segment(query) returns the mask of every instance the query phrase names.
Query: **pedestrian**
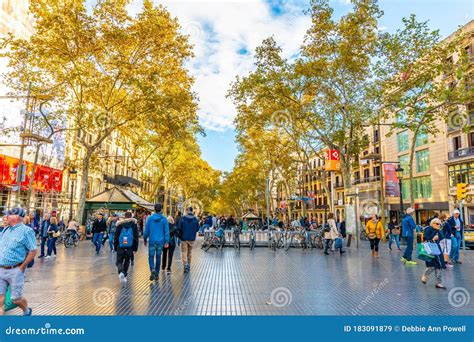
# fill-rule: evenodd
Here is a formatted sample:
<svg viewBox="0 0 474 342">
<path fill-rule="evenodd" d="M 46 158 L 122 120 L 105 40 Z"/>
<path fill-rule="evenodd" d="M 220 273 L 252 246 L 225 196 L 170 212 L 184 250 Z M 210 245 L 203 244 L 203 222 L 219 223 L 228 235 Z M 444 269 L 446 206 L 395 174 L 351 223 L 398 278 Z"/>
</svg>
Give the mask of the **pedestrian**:
<svg viewBox="0 0 474 342">
<path fill-rule="evenodd" d="M 193 214 L 193 208 L 189 207 L 187 210 L 187 214 L 182 219 L 178 228 L 178 235 L 181 241 L 181 257 L 183 266 L 184 274 L 190 271 L 192 256 L 192 249 L 199 227 L 197 218 Z"/>
<path fill-rule="evenodd" d="M 176 216 L 175 217 L 174 222 L 175 220 L 175 226 L 176 228 L 180 226 L 179 225 L 182 219 L 182 216 L 181 211 L 178 211 Z M 175 238 L 177 246 L 180 246 L 181 240 L 179 238 Z M 217 222 L 217 218 L 215 218 L 216 224 L 215 226 L 214 224 L 214 228 L 216 228 Z"/>
<path fill-rule="evenodd" d="M 398 251 L 401 251 L 400 246 L 400 228 L 398 224 L 397 226 L 397 220 L 395 216 L 392 216 L 391 218 L 388 226 L 389 230 L 389 239 L 388 248 L 391 250 L 392 243 L 395 242 L 397 246 Z"/>
<path fill-rule="evenodd" d="M 97 217 L 94 221 L 92 227 L 93 238 L 92 241 L 96 249 L 96 254 L 99 255 L 102 244 L 103 236 L 107 229 L 106 222 L 103 213 L 99 212 L 97 215 Z"/>
<path fill-rule="evenodd" d="M 418 263 L 412 260 L 412 256 L 414 239 L 414 235 L 417 227 L 412 216 L 416 210 L 410 207 L 406 210 L 406 214 L 403 216 L 402 223 L 402 235 L 406 238 L 407 246 L 404 253 L 403 257 L 401 259 L 402 262 L 405 262 L 406 265 L 415 265 Z"/>
<path fill-rule="evenodd" d="M 441 254 L 435 256 L 429 261 L 425 261 L 427 267 L 422 277 L 421 276 L 421 280 L 425 285 L 428 280 L 431 273 L 435 272 L 435 287 L 439 289 L 446 289 L 442 282 L 442 271 L 445 267 L 445 263 L 442 252 Z M 439 242 L 444 239 L 441 228 L 442 223 L 440 219 L 436 218 L 431 221 L 430 226 L 424 230 L 423 240 L 427 242 L 436 244 L 441 252 L 441 248 Z"/>
<path fill-rule="evenodd" d="M 28 216 L 29 218 L 29 226 L 34 230 L 35 234 L 38 234 L 39 230 L 39 224 L 38 220 L 34 211 L 31 211 Z"/>
<path fill-rule="evenodd" d="M 368 221 L 366 225 L 366 234 L 369 240 L 372 256 L 378 258 L 379 242 L 383 238 L 384 232 L 383 226 L 378 217 L 377 214 L 373 214 L 371 220 Z"/>
<path fill-rule="evenodd" d="M 115 245 L 114 240 L 115 235 L 117 228 L 118 215 L 115 212 L 107 221 L 107 230 L 109 241 L 109 245 L 111 253 L 115 252 L 114 245 Z"/>
<path fill-rule="evenodd" d="M 50 218 L 49 214 L 44 214 L 42 221 L 40 225 L 40 254 L 39 258 L 41 258 L 45 257 L 45 245 L 47 244 L 48 236 L 48 232 L 50 224 Z"/>
<path fill-rule="evenodd" d="M 176 240 L 175 235 L 176 227 L 175 222 L 172 216 L 170 214 L 167 219 L 169 224 L 170 238 L 168 246 L 163 249 L 161 268 L 164 273 L 165 269 L 166 269 L 167 274 L 171 274 L 171 268 L 173 257 L 174 252 L 176 245 Z"/>
<path fill-rule="evenodd" d="M 459 260 L 461 243 L 464 232 L 464 223 L 460 216 L 460 211 L 457 209 L 455 209 L 452 216 L 447 220 L 446 224 L 450 232 L 451 240 L 451 250 L 449 258 L 451 264 L 461 264 L 463 263 Z"/>
<path fill-rule="evenodd" d="M 53 252 L 54 252 L 54 257 L 58 256 L 57 255 L 56 244 L 57 237 L 59 236 L 60 232 L 57 219 L 56 217 L 51 217 L 50 221 L 50 225 L 48 231 L 48 245 L 47 254 L 46 258 L 50 258 Z"/>
<path fill-rule="evenodd" d="M 169 243 L 170 237 L 168 220 L 162 215 L 162 205 L 158 203 L 154 205 L 155 213 L 148 218 L 146 224 L 144 235 L 144 246 L 146 247 L 149 239 L 148 253 L 150 272 L 151 272 L 150 281 L 157 280 L 159 279 L 161 256 L 163 248 L 167 248 Z"/>
<path fill-rule="evenodd" d="M 138 250 L 139 238 L 138 227 L 136 219 L 132 218 L 132 213 L 127 211 L 124 219 L 119 221 L 114 224 L 116 228 L 113 237 L 113 250 L 117 252 L 116 263 L 120 282 L 123 284 L 127 282 L 127 277 L 132 255 Z"/>
<path fill-rule="evenodd" d="M 26 215 L 26 211 L 22 208 L 17 207 L 3 213 L 5 214 L 8 226 L 4 228 L 0 235 L 0 315 L 4 315 L 4 307 L 7 288 L 10 287 L 10 294 L 13 303 L 22 309 L 24 316 L 31 316 L 33 310 L 28 307 L 27 301 L 23 296 L 23 292 L 25 280 L 25 271 L 29 263 L 34 259 L 37 249 L 36 238 L 33 230 L 22 223 L 23 219 Z"/>
<path fill-rule="evenodd" d="M 331 246 L 335 244 L 336 239 L 341 237 L 341 234 L 338 232 L 335 220 L 334 219 L 334 215 L 333 213 L 329 213 L 327 223 L 324 234 L 325 242 L 324 254 L 329 256 L 328 250 Z M 342 248 L 342 244 L 336 248 L 340 249 L 340 254 L 341 254 L 345 253 Z"/>
</svg>

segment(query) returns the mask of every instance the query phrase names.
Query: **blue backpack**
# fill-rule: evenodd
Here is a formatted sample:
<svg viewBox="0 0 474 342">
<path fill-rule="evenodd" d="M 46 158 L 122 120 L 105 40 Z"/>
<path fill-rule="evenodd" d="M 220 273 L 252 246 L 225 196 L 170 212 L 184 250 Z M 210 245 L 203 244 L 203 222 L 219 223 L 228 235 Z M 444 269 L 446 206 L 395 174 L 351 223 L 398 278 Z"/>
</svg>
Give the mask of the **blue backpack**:
<svg viewBox="0 0 474 342">
<path fill-rule="evenodd" d="M 130 226 L 130 228 L 122 228 L 119 238 L 119 247 L 122 248 L 129 248 L 133 247 L 133 230 Z"/>
</svg>

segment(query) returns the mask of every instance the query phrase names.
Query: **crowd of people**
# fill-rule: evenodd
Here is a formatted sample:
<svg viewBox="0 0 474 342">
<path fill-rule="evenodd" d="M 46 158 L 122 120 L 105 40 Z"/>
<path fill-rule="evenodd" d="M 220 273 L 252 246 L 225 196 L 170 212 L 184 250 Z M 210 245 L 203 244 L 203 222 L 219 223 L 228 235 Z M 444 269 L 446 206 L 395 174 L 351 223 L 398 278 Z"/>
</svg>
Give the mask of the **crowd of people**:
<svg viewBox="0 0 474 342">
<path fill-rule="evenodd" d="M 425 262 L 426 268 L 421 277 L 421 282 L 425 284 L 429 281 L 430 275 L 435 274 L 435 288 L 445 289 L 443 282 L 443 271 L 462 263 L 459 259 L 464 226 L 459 210 L 454 210 L 451 216 L 436 214 L 427 220 L 425 227 L 416 224 L 413 217 L 415 210 L 409 207 L 399 223 L 395 217 L 390 218 L 387 228 L 383 227 L 380 217 L 374 215 L 366 222 L 365 230 L 373 259 L 379 258 L 380 242 L 388 239 L 388 249 L 391 253 L 393 243 L 397 245 L 397 250 L 402 253 L 400 236 L 406 240 L 406 246 L 401 260 L 406 266 L 418 264 L 413 258 L 415 240 L 417 248 L 417 258 Z M 4 213 L 0 230 L 0 314 L 4 314 L 4 306 L 7 289 L 13 303 L 23 310 L 24 315 L 31 315 L 32 311 L 23 295 L 26 268 L 33 266 L 38 244 L 40 252 L 39 258 L 48 258 L 57 256 L 56 241 L 61 231 L 61 224 L 55 215 L 45 214 L 39 221 L 33 213 L 28 214 L 24 208 L 16 207 Z M 247 223 L 243 219 L 238 221 L 232 216 L 218 216 L 210 214 L 200 218 L 196 218 L 192 207 L 187 208 L 185 215 L 164 216 L 161 204 L 155 204 L 153 214 L 144 216 L 143 225 L 143 246 L 148 249 L 148 264 L 150 272 L 149 281 L 158 281 L 160 273 L 171 273 L 175 248 L 179 245 L 184 274 L 191 271 L 193 248 L 198 234 L 202 234 L 208 230 L 237 227 L 247 230 Z M 134 262 L 134 255 L 139 250 L 140 224 L 129 210 L 123 215 L 112 213 L 107 219 L 103 212 L 99 212 L 92 225 L 92 242 L 96 256 L 100 254 L 108 239 L 110 251 L 114 255 L 119 281 L 123 284 L 127 283 L 128 270 Z M 327 222 L 319 224 L 305 217 L 291 222 L 290 229 L 301 229 L 308 233 L 319 229 L 324 233 L 324 255 L 330 255 L 329 250 L 344 255 L 343 242 L 346 237 L 353 238 L 346 231 L 345 221 L 336 222 L 333 214 L 329 212 Z M 284 228 L 283 220 L 267 219 L 266 229 Z M 71 219 L 66 230 L 77 235 L 77 222 Z"/>
</svg>

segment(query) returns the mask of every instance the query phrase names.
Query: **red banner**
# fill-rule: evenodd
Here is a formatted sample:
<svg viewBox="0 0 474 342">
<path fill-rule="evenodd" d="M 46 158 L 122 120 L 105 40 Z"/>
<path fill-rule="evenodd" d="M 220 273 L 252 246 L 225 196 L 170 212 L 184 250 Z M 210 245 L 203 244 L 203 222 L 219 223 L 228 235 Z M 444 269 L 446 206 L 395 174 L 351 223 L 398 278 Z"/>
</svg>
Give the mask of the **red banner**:
<svg viewBox="0 0 474 342">
<path fill-rule="evenodd" d="M 62 170 L 50 168 L 46 166 L 37 164 L 36 166 L 32 185 L 35 191 L 44 192 L 53 191 L 62 192 L 62 180 L 63 174 Z M 3 155 L 0 155 L 0 186 L 14 186 L 17 184 L 16 177 L 17 171 L 19 164 L 19 159 Z M 23 161 L 26 169 L 21 186 L 22 189 L 28 189 L 30 178 L 33 168 L 33 163 L 27 161 Z"/>
<path fill-rule="evenodd" d="M 388 197 L 400 197 L 399 182 L 396 171 L 395 172 L 397 165 L 395 164 L 383 164 L 384 171 L 385 187 L 385 196 Z"/>
</svg>

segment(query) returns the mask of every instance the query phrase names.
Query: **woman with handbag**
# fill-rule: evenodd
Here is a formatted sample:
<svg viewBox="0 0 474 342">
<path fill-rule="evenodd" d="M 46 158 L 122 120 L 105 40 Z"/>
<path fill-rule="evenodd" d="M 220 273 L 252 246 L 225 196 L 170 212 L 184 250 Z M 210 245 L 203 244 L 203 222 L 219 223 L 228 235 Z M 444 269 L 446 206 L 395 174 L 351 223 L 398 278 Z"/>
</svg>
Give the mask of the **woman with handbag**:
<svg viewBox="0 0 474 342">
<path fill-rule="evenodd" d="M 381 222 L 380 222 L 378 217 L 376 213 L 372 217 L 372 219 L 367 222 L 366 227 L 366 234 L 370 242 L 370 247 L 372 252 L 372 256 L 378 258 L 378 254 L 379 244 L 380 241 L 384 235 L 384 229 Z"/>
<path fill-rule="evenodd" d="M 54 253 L 54 257 L 58 256 L 57 255 L 56 244 L 56 240 L 60 235 L 61 233 L 58 226 L 58 222 L 56 217 L 51 217 L 50 221 L 50 225 L 48 229 L 48 247 L 47 254 L 46 258 L 50 258 L 52 253 L 53 251 Z"/>
<path fill-rule="evenodd" d="M 400 228 L 397 224 L 397 220 L 395 216 L 393 217 L 392 217 L 388 226 L 389 230 L 389 242 L 388 247 L 391 251 L 392 250 L 391 246 L 394 241 L 395 241 L 398 251 L 401 251 L 400 246 Z"/>
<path fill-rule="evenodd" d="M 431 273 L 435 272 L 435 287 L 441 289 L 446 289 L 442 282 L 442 275 L 441 271 L 445 268 L 445 263 L 439 242 L 444 239 L 443 232 L 442 234 L 441 227 L 442 223 L 440 219 L 436 218 L 430 222 L 430 226 L 424 230 L 424 237 L 423 239 L 428 246 L 431 253 L 434 257 L 429 261 L 425 261 L 427 267 L 424 273 L 421 278 L 422 283 L 426 284 L 428 280 Z"/>
</svg>

